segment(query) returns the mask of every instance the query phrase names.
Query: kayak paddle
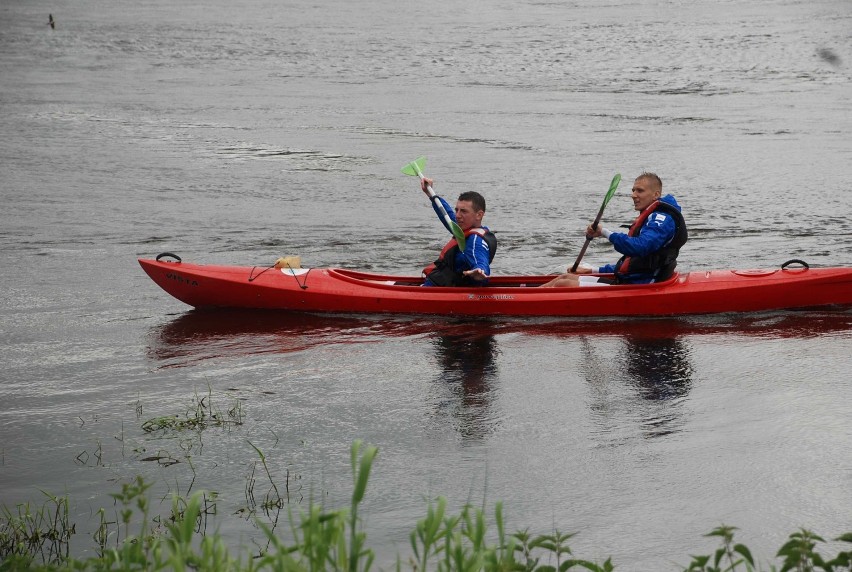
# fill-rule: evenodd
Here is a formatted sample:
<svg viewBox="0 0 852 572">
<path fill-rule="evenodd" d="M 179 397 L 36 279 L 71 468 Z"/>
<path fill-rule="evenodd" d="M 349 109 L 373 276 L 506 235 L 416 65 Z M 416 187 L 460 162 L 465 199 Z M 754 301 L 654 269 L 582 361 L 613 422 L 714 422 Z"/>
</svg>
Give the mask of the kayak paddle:
<svg viewBox="0 0 852 572">
<path fill-rule="evenodd" d="M 436 194 L 434 192 L 430 184 L 426 186 L 428 195 L 439 211 L 440 215 L 451 231 L 457 242 L 459 247 L 463 252 L 466 243 L 464 231 L 461 228 L 449 215 L 446 211 L 441 201 L 435 201 Z M 402 173 L 411 176 L 418 176 L 422 182 L 425 178 L 422 171 L 425 166 L 426 157 L 420 157 L 402 168 Z"/>
<path fill-rule="evenodd" d="M 601 219 L 605 208 L 612 197 L 613 197 L 621 179 L 621 174 L 616 174 L 613 178 L 608 191 L 604 199 L 596 218 L 592 224 L 592 227 L 595 231 Z M 587 249 L 592 239 L 588 236 L 575 262 L 569 272 L 575 272 Z"/>
</svg>

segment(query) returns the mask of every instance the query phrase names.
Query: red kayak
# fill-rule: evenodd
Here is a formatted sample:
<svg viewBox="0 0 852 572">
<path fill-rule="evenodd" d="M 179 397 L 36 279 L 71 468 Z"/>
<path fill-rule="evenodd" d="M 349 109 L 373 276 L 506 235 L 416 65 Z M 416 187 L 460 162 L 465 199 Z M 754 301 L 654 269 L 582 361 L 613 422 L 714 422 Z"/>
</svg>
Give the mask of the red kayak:
<svg viewBox="0 0 852 572">
<path fill-rule="evenodd" d="M 619 285 L 570 288 L 538 288 L 554 276 L 493 276 L 486 287 L 420 287 L 423 278 L 375 274 L 334 268 L 274 268 L 185 264 L 176 256 L 165 253 L 154 259 L 139 259 L 142 268 L 164 290 L 182 302 L 197 308 L 238 308 L 312 312 L 522 316 L 663 316 L 760 311 L 831 306 L 852 306 L 852 267 L 810 268 L 802 262 L 791 268 L 768 269 L 696 271 L 675 275 L 663 282 L 643 285 Z M 169 255 L 178 261 L 160 260 Z"/>
</svg>

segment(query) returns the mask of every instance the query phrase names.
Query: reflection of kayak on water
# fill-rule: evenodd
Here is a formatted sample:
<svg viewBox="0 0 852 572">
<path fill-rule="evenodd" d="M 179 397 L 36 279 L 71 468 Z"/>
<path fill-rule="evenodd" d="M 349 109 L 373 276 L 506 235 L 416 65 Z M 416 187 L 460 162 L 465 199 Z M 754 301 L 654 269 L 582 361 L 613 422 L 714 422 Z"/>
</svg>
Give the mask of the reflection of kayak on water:
<svg viewBox="0 0 852 572">
<path fill-rule="evenodd" d="M 465 439 L 478 439 L 491 432 L 497 423 L 495 386 L 504 340 L 511 344 L 520 336 L 549 338 L 559 344 L 581 344 L 582 352 L 578 367 L 592 389 L 596 416 L 602 411 L 611 411 L 613 387 L 632 388 L 642 403 L 666 404 L 664 408 L 642 409 L 644 433 L 652 437 L 678 431 L 678 400 L 685 396 L 693 385 L 692 347 L 698 338 L 715 336 L 729 345 L 745 338 L 780 339 L 805 339 L 852 331 L 852 309 L 829 311 L 780 311 L 739 315 L 716 315 L 658 318 L 590 318 L 586 319 L 489 317 L 485 318 L 426 316 L 352 315 L 275 312 L 252 310 L 191 310 L 149 331 L 148 356 L 164 368 L 182 367 L 210 360 L 239 359 L 270 354 L 303 354 L 303 360 L 279 362 L 301 364 L 329 360 L 333 367 L 339 367 L 349 351 L 324 353 L 321 348 L 343 348 L 360 344 L 377 344 L 370 356 L 422 344 L 434 350 L 435 372 L 430 394 L 436 415 L 449 419 Z M 407 346 L 396 343 L 383 347 L 388 340 L 407 340 Z M 600 356 L 595 349 L 595 341 L 603 342 Z M 521 348 L 538 347 L 533 339 Z M 515 354 L 510 363 L 524 365 Z M 620 351 L 612 354 L 613 342 Z M 600 419 L 608 428 L 608 419 Z"/>
<path fill-rule="evenodd" d="M 423 278 L 384 275 L 332 268 L 270 268 L 206 265 L 161 260 L 157 260 L 139 259 L 140 264 L 149 276 L 168 293 L 187 304 L 199 308 L 237 308 L 313 312 L 421 314 L 491 316 L 550 316 L 573 317 L 614 316 L 664 316 L 737 312 L 755 312 L 785 309 L 852 305 L 852 268 L 836 267 L 831 268 L 787 267 L 772 269 L 696 271 L 673 276 L 661 283 L 613 285 L 605 287 L 541 288 L 553 276 L 493 276 L 486 287 L 420 287 Z"/>
<path fill-rule="evenodd" d="M 639 342 L 694 335 L 715 335 L 778 338 L 808 338 L 834 332 L 852 330 L 852 311 L 787 311 L 739 316 L 701 316 L 670 318 L 641 318 L 629 320 L 596 318 L 570 321 L 556 318 L 471 318 L 422 317 L 287 313 L 252 310 L 192 310 L 151 331 L 149 355 L 160 360 L 184 357 L 199 359 L 216 355 L 245 355 L 265 353 L 288 353 L 326 345 L 376 342 L 387 339 L 422 336 L 432 338 L 459 339 L 468 338 L 475 332 L 477 338 L 506 334 L 571 338 L 584 336 L 628 338 Z"/>
<path fill-rule="evenodd" d="M 408 320 L 395 321 L 386 319 L 360 318 L 340 316 L 269 312 L 254 310 L 226 310 L 213 311 L 191 311 L 153 330 L 148 352 L 151 357 L 166 360 L 176 358 L 204 359 L 224 355 L 245 355 L 298 352 L 323 345 L 373 342 L 397 335 L 411 335 L 428 332 L 427 328 L 418 329 Z"/>
</svg>

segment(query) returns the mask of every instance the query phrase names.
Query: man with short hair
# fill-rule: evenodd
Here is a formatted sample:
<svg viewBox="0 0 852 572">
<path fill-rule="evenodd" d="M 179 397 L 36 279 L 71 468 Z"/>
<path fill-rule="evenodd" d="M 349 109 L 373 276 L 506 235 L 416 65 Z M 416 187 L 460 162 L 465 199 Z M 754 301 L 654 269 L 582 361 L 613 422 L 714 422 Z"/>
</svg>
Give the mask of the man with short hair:
<svg viewBox="0 0 852 572">
<path fill-rule="evenodd" d="M 438 200 L 451 219 L 458 224 L 465 235 L 465 248 L 461 251 L 454 237 L 449 240 L 442 250 L 437 260 L 422 271 L 426 278 L 423 286 L 481 286 L 486 284 L 490 274 L 490 264 L 496 252 L 497 242 L 495 235 L 486 227 L 481 225 L 486 209 L 485 198 L 474 190 L 460 193 L 454 211 L 442 197 L 435 195 L 431 198 L 433 208 L 444 226 L 451 232 L 449 226 L 442 216 L 437 202 Z M 421 181 L 422 191 L 429 196 L 428 188 L 432 186 L 433 180 L 424 177 Z"/>
<path fill-rule="evenodd" d="M 616 263 L 602 266 L 596 272 L 603 274 L 613 274 L 613 279 L 578 275 L 594 273 L 592 268 L 578 267 L 574 273 L 566 272 L 542 286 L 549 287 L 570 287 L 613 283 L 626 284 L 639 284 L 663 281 L 672 276 L 679 251 L 688 238 L 687 229 L 680 206 L 671 194 L 662 196 L 662 181 L 655 173 L 644 172 L 635 179 L 631 195 L 635 210 L 640 212 L 627 233 L 613 232 L 599 225 L 595 230 L 591 225 L 586 229 L 586 235 L 589 239 L 604 236 L 622 256 Z"/>
</svg>

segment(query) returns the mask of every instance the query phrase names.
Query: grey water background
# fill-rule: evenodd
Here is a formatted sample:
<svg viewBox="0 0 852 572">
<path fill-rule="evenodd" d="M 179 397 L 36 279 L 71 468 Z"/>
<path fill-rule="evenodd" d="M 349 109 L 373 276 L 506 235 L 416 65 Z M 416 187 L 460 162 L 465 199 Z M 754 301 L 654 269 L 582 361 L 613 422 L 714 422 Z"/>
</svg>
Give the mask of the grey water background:
<svg viewBox="0 0 852 572">
<path fill-rule="evenodd" d="M 296 511 L 312 499 L 345 506 L 351 487 L 347 448 L 357 438 L 380 447 L 363 514 L 370 541 L 385 568 L 407 551 L 408 533 L 436 495 L 446 495 L 452 508 L 504 501 L 510 530 L 580 532 L 570 543 L 579 557 L 613 561 L 625 570 L 670 570 L 717 543 L 701 536 L 720 523 L 731 524 L 760 558 L 770 558 L 790 532 L 803 525 L 831 538 L 852 529 L 852 405 L 849 382 L 852 324 L 848 311 L 636 321 L 507 320 L 466 322 L 435 318 L 329 317 L 196 313 L 157 289 L 135 261 L 169 250 L 192 262 L 267 266 L 280 255 L 301 255 L 303 264 L 416 274 L 448 238 L 418 188 L 399 168 L 422 154 L 438 191 L 448 196 L 473 188 L 487 195 L 489 224 L 501 241 L 494 273 L 553 273 L 573 261 L 614 172 L 626 177 L 604 220 L 613 227 L 631 221 L 630 182 L 641 170 L 656 170 L 684 207 L 692 237 L 679 259 L 681 270 L 774 267 L 793 257 L 817 266 L 851 265 L 852 5 L 845 0 L 608 1 L 328 2 L 3 1 L 0 5 L 0 356 L 0 503 L 43 502 L 42 490 L 69 495 L 77 531 L 72 550 L 90 554 L 98 507 L 112 507 L 108 494 L 138 473 L 153 481 L 157 497 L 206 489 L 220 494 L 214 526 L 234 544 L 260 549 L 265 543 L 252 518 L 277 522 L 248 499 L 247 484 L 254 474 L 258 498 L 267 490 L 251 443 L 263 450 L 278 485 L 287 482 Z M 160 415 L 181 415 L 208 392 L 223 411 L 240 402 L 246 422 L 240 427 L 161 435 L 142 432 L 142 422 Z M 599 264 L 615 259 L 607 245 L 594 243 L 585 259 Z"/>
</svg>

